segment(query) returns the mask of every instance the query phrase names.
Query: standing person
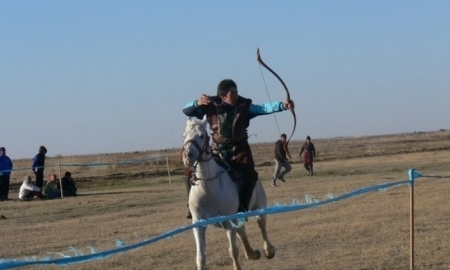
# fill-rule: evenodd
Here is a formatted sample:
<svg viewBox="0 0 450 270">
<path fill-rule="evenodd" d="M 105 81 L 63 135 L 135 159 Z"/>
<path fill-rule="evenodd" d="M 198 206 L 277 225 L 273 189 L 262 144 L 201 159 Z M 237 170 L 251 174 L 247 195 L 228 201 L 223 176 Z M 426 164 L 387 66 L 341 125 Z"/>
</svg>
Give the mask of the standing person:
<svg viewBox="0 0 450 270">
<path fill-rule="evenodd" d="M 36 186 L 37 186 L 42 189 L 43 185 L 44 177 L 44 171 L 45 161 L 47 150 L 44 146 L 40 146 L 39 151 L 39 153 L 34 157 L 32 167 L 36 180 Z"/>
<path fill-rule="evenodd" d="M 279 179 L 283 182 L 285 182 L 284 177 L 286 174 L 290 172 L 292 168 L 289 162 L 288 161 L 286 154 L 286 134 L 281 134 L 280 140 L 278 140 L 275 144 L 275 163 L 276 163 L 275 167 L 275 171 L 272 177 L 272 186 L 277 186 L 276 182 L 278 178 Z M 281 173 L 281 168 L 285 168 L 284 169 Z"/>
<path fill-rule="evenodd" d="M 200 96 L 198 100 L 194 100 L 186 104 L 183 110 L 184 114 L 190 117 L 196 117 L 201 120 L 206 115 L 210 127 L 212 131 L 213 151 L 234 168 L 242 172 L 244 177 L 243 185 L 239 197 L 239 212 L 247 211 L 258 177 L 248 139 L 247 129 L 250 124 L 250 120 L 260 115 L 265 115 L 279 112 L 295 108 L 292 100 L 285 103 L 277 101 L 278 102 L 264 103 L 259 105 L 253 104 L 251 100 L 238 95 L 238 91 L 236 83 L 230 79 L 224 79 L 219 84 L 217 88 L 217 96 L 210 96 L 204 95 Z"/>
<path fill-rule="evenodd" d="M 300 158 L 301 158 L 302 153 L 304 152 L 303 158 L 304 166 L 307 171 L 309 176 L 313 176 L 314 175 L 313 168 L 313 160 L 316 156 L 316 153 L 314 145 L 311 141 L 311 139 L 309 135 L 306 137 L 306 141 L 303 145 L 299 154 Z"/>
<path fill-rule="evenodd" d="M 31 182 L 31 177 L 28 175 L 26 175 L 24 180 L 20 188 L 19 193 L 19 199 L 22 200 L 28 200 L 32 199 L 35 195 L 41 198 L 43 197 L 40 195 L 41 188 L 38 187 Z"/>
<path fill-rule="evenodd" d="M 13 163 L 10 158 L 6 155 L 6 151 L 5 147 L 0 147 L 0 201 L 7 200 L 9 200 L 8 194 L 9 194 L 10 179 L 10 175 L 13 168 Z"/>
</svg>

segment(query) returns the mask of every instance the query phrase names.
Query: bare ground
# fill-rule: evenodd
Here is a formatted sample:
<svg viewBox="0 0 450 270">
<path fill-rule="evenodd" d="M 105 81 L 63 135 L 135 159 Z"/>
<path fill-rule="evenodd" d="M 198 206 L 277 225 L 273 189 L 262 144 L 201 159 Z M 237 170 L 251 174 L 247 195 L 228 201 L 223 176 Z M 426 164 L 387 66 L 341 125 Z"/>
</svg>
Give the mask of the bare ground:
<svg viewBox="0 0 450 270">
<path fill-rule="evenodd" d="M 126 244 L 135 243 L 188 224 L 189 220 L 185 219 L 186 192 L 179 168 L 173 168 L 172 186 L 165 175 L 127 176 L 111 184 L 111 178 L 92 179 L 80 182 L 81 189 L 80 196 L 55 200 L 13 201 L 1 202 L 0 214 L 7 218 L 0 219 L 1 233 L 0 259 L 21 258 L 27 256 L 46 257 L 58 252 L 70 254 L 69 247 L 75 247 L 87 254 L 91 246 L 99 251 L 115 248 L 114 241 L 119 238 Z M 376 191 L 334 203 L 301 211 L 268 216 L 269 236 L 277 251 L 275 258 L 252 261 L 245 259 L 242 246 L 240 257 L 244 269 L 410 269 L 410 187 L 403 185 L 383 191 Z M 356 138 L 342 138 L 314 141 L 320 153 L 315 165 L 316 173 L 314 177 L 307 177 L 298 157 L 294 156 L 293 171 L 286 176 L 286 182 L 274 188 L 270 186 L 270 178 L 273 168 L 272 158 L 273 144 L 259 144 L 253 146 L 261 178 L 267 194 L 269 205 L 280 203 L 291 204 L 294 198 L 304 202 L 305 194 L 323 199 L 328 193 L 339 195 L 364 187 L 382 183 L 408 179 L 407 170 L 411 167 L 425 174 L 450 176 L 450 135 L 447 131 L 434 133 Z M 446 196 L 450 191 L 450 178 L 419 178 L 414 186 L 415 204 L 415 269 L 450 269 L 450 207 Z M 102 260 L 66 266 L 66 269 L 195 269 L 195 244 L 191 231 L 150 245 Z M 211 226 L 207 233 L 208 269 L 232 269 L 225 232 Z M 254 218 L 250 218 L 246 228 L 254 248 L 261 248 L 262 240 Z M 59 266 L 32 266 L 27 269 L 59 269 Z M 291 153 L 295 153 L 301 142 L 292 142 Z M 17 197 L 17 186 L 11 189 L 11 197 Z"/>
</svg>

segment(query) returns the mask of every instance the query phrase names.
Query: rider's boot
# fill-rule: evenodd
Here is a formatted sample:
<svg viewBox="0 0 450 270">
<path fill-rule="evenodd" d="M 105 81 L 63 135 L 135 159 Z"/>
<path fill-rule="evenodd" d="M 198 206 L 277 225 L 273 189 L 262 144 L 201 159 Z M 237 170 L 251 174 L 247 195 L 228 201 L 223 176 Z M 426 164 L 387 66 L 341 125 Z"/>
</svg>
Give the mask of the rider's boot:
<svg viewBox="0 0 450 270">
<path fill-rule="evenodd" d="M 314 174 L 313 169 L 313 165 L 311 165 L 310 168 L 310 176 L 313 176 Z"/>
<path fill-rule="evenodd" d="M 186 216 L 187 219 L 192 219 L 192 215 L 189 208 L 189 205 L 187 205 L 187 209 Z"/>
</svg>

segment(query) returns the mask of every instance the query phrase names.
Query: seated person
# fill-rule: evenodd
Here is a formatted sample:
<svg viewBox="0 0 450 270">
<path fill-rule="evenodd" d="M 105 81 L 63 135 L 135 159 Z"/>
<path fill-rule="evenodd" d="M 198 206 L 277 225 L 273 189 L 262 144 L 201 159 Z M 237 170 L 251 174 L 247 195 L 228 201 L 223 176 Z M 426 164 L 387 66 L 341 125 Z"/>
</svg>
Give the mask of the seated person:
<svg viewBox="0 0 450 270">
<path fill-rule="evenodd" d="M 41 192 L 40 194 L 41 189 L 33 184 L 31 181 L 31 177 L 28 175 L 26 175 L 24 181 L 20 188 L 19 195 L 19 199 L 22 200 L 27 200 L 31 199 L 36 195 L 37 197 L 41 197 Z"/>
<path fill-rule="evenodd" d="M 63 196 L 76 196 L 77 194 L 77 189 L 75 183 L 75 182 L 71 176 L 71 173 L 67 171 L 66 171 L 64 176 L 61 180 L 62 188 L 63 192 Z M 60 183 L 58 181 L 57 185 L 57 188 L 60 189 Z"/>
<path fill-rule="evenodd" d="M 57 178 L 56 174 L 51 174 L 49 179 L 44 187 L 42 192 L 44 196 L 50 199 L 56 198 L 60 198 L 61 196 L 61 191 L 56 187 L 56 183 Z"/>
</svg>

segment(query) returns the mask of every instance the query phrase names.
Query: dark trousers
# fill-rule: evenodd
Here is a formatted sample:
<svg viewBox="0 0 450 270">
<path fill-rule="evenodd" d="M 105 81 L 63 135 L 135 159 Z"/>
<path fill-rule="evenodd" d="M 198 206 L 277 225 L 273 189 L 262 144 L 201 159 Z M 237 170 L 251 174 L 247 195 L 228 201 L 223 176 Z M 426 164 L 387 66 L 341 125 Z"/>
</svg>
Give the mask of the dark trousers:
<svg viewBox="0 0 450 270">
<path fill-rule="evenodd" d="M 239 212 L 249 211 L 249 204 L 251 200 L 254 188 L 258 179 L 258 174 L 255 169 L 255 166 L 250 146 L 249 146 L 248 142 L 243 143 L 243 144 L 235 146 L 233 153 L 233 158 L 229 161 L 229 165 L 243 173 L 243 182 L 242 187 L 239 194 L 240 203 L 238 211 Z"/>
<path fill-rule="evenodd" d="M 76 191 L 78 190 L 71 188 L 67 188 L 63 190 L 63 196 L 77 196 L 77 192 Z"/>
<path fill-rule="evenodd" d="M 0 178 L 0 199 L 8 199 L 9 190 L 10 182 L 10 175 L 1 175 Z"/>
<path fill-rule="evenodd" d="M 229 162 L 229 163 L 233 168 L 238 170 L 243 173 L 244 181 L 248 181 L 255 182 L 258 180 L 258 174 L 255 169 L 255 165 L 250 147 L 248 143 L 247 143 L 234 147 L 233 156 Z"/>
<path fill-rule="evenodd" d="M 38 169 L 36 173 L 35 171 L 36 185 L 37 186 L 42 189 L 44 181 L 44 171 Z"/>
</svg>

